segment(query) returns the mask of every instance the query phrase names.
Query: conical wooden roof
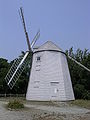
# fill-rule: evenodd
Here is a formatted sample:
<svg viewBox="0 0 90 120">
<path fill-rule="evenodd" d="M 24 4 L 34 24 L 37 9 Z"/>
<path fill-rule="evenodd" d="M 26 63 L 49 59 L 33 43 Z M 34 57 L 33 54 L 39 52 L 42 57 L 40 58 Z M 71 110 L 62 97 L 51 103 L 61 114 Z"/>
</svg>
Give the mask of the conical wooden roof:
<svg viewBox="0 0 90 120">
<path fill-rule="evenodd" d="M 50 50 L 53 51 L 58 51 L 62 52 L 62 49 L 60 48 L 52 42 L 50 41 L 48 41 L 39 47 L 34 48 L 34 51 L 33 52 L 46 51 Z"/>
</svg>

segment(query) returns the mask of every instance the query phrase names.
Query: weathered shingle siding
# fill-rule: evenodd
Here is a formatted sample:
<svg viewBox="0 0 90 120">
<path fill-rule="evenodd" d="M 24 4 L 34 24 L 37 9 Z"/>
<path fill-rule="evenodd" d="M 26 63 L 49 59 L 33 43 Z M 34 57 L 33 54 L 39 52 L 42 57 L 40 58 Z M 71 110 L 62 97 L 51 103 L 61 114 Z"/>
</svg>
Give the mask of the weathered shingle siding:
<svg viewBox="0 0 90 120">
<path fill-rule="evenodd" d="M 42 101 L 57 100 L 61 101 L 70 100 L 74 100 L 74 96 L 72 86 L 70 77 L 67 62 L 66 57 L 63 53 L 54 51 L 42 51 L 44 52 L 40 52 L 34 53 L 33 58 L 32 68 L 29 82 L 27 92 L 26 99 L 29 100 L 38 100 Z M 38 55 L 39 57 L 40 55 L 41 59 L 38 63 L 38 61 L 36 61 Z M 51 82 L 56 82 L 55 85 L 52 85 Z"/>
</svg>

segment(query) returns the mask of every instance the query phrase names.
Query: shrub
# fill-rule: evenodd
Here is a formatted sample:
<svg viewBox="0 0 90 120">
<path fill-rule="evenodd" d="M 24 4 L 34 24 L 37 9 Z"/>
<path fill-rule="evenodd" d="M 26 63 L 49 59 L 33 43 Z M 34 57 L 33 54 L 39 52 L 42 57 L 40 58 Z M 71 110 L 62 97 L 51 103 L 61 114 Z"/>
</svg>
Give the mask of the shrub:
<svg viewBox="0 0 90 120">
<path fill-rule="evenodd" d="M 74 87 L 75 98 L 77 99 L 81 99 L 83 95 L 83 94 L 85 91 L 85 90 L 84 86 L 80 84 L 76 84 Z"/>
<path fill-rule="evenodd" d="M 75 98 L 78 99 L 83 99 L 90 100 L 90 92 L 85 89 L 84 85 L 78 84 L 77 83 L 74 87 Z"/>
<path fill-rule="evenodd" d="M 84 92 L 82 98 L 88 100 L 90 100 L 90 92 L 89 91 L 85 91 L 87 92 Z"/>
<path fill-rule="evenodd" d="M 15 109 L 19 109 L 24 108 L 24 104 L 22 103 L 18 100 L 12 100 L 14 101 L 10 101 L 7 106 L 8 108 Z"/>
</svg>

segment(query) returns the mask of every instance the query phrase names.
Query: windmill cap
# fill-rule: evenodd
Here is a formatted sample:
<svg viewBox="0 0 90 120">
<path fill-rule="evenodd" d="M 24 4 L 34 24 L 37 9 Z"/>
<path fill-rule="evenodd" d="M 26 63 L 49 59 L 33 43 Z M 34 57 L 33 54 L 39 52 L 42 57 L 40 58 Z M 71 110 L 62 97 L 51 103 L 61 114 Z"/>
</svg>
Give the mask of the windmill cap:
<svg viewBox="0 0 90 120">
<path fill-rule="evenodd" d="M 33 50 L 34 54 L 35 52 L 48 51 L 52 51 L 63 52 L 61 48 L 60 48 L 55 44 L 51 41 L 49 41 L 45 42 L 43 45 L 36 47 L 35 46 Z"/>
</svg>

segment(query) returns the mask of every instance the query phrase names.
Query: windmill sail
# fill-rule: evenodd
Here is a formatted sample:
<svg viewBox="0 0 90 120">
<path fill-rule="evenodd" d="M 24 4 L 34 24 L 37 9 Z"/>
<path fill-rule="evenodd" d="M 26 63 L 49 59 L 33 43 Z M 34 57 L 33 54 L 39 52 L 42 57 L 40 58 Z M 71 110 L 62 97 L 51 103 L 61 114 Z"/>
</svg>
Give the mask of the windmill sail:
<svg viewBox="0 0 90 120">
<path fill-rule="evenodd" d="M 31 43 L 31 48 L 33 48 L 33 47 L 40 36 L 40 30 L 38 30 L 38 31 Z"/>
<path fill-rule="evenodd" d="M 26 52 L 23 58 L 21 57 L 18 59 L 16 59 L 9 71 L 6 76 L 5 79 L 7 83 L 7 84 L 10 88 L 11 89 L 12 89 L 16 82 L 19 78 L 21 74 L 26 66 L 27 65 L 32 61 L 32 49 L 31 49 L 35 44 L 40 35 L 40 30 L 39 30 L 32 41 L 31 46 L 30 44 L 28 34 L 26 30 L 25 21 L 24 22 L 24 17 L 23 12 L 21 7 L 20 9 L 20 15 L 24 29 L 24 30 L 26 37 L 28 47 L 29 51 Z"/>
<path fill-rule="evenodd" d="M 15 61 L 11 67 L 5 78 L 6 81 L 8 86 L 11 88 L 9 89 L 12 89 L 16 82 L 19 78 L 24 69 L 28 63 L 29 62 L 33 60 L 31 60 L 32 56 L 32 52 L 28 51 L 28 53 L 27 51 L 23 58 L 21 56 L 20 58 L 15 60 Z M 40 31 L 39 30 L 32 41 L 31 46 L 32 48 L 35 44 L 40 35 Z M 29 60 L 27 59 L 30 58 Z"/>
<path fill-rule="evenodd" d="M 6 77 L 5 78 L 6 82 L 7 80 L 7 84 L 10 88 L 11 89 L 12 89 L 18 79 L 26 66 L 27 66 L 31 59 L 30 56 L 30 52 L 26 52 L 24 56 L 20 62 L 19 63 L 17 67 L 17 61 L 16 64 L 14 63 L 11 68 Z M 16 66 L 15 67 L 15 65 L 16 65 Z M 15 68 L 16 68 L 16 69 L 15 70 Z"/>
<path fill-rule="evenodd" d="M 89 72 L 90 72 L 90 69 L 89 69 L 79 62 L 74 59 L 70 56 L 68 54 L 68 58 L 72 60 L 77 64 Z"/>
<path fill-rule="evenodd" d="M 16 69 L 20 62 L 22 58 L 20 57 L 19 59 L 15 59 L 14 62 L 11 67 L 9 71 L 8 72 L 8 73 L 5 78 L 6 82 L 8 83 L 12 75 Z"/>
<path fill-rule="evenodd" d="M 30 43 L 27 31 L 26 29 L 24 17 L 22 8 L 20 8 L 20 10 L 19 14 L 24 28 L 24 30 L 26 37 L 28 48 L 30 52 L 31 50 L 31 49 L 35 44 L 37 40 L 40 36 L 40 30 L 38 30 L 38 31 L 31 43 L 31 46 Z"/>
</svg>

